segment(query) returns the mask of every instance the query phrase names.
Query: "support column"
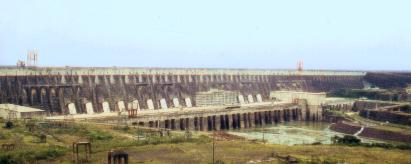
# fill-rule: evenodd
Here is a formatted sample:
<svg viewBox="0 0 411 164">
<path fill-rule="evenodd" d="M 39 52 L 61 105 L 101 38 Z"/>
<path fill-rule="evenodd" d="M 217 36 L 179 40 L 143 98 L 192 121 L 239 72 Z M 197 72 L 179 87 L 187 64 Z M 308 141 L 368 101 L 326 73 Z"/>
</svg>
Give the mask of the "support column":
<svg viewBox="0 0 411 164">
<path fill-rule="evenodd" d="M 254 112 L 254 123 L 255 127 L 259 126 L 259 117 L 258 119 L 259 115 L 258 112 Z"/>
<path fill-rule="evenodd" d="M 170 124 L 170 129 L 175 130 L 176 128 L 176 123 L 175 119 L 171 119 Z"/>
<path fill-rule="evenodd" d="M 299 108 L 297 108 L 297 115 L 298 121 L 302 121 L 302 110 Z"/>
<path fill-rule="evenodd" d="M 254 118 L 254 117 L 253 113 L 249 113 L 247 114 L 248 118 L 248 126 L 249 124 L 248 128 L 252 128 L 254 123 L 255 123 Z"/>
<path fill-rule="evenodd" d="M 293 111 L 293 120 L 297 121 L 298 119 L 298 117 L 297 108 L 294 108 Z"/>
<path fill-rule="evenodd" d="M 179 120 L 179 130 L 185 130 L 185 124 L 184 126 L 185 122 L 185 119 L 181 118 Z"/>
<path fill-rule="evenodd" d="M 287 121 L 291 121 L 291 117 L 290 116 L 291 114 L 290 109 L 288 109 L 285 111 L 286 115 L 285 113 L 286 118 L 285 116 L 286 120 Z"/>
<path fill-rule="evenodd" d="M 233 129 L 237 129 L 238 125 L 238 119 L 236 114 L 232 114 L 233 122 Z"/>
<path fill-rule="evenodd" d="M 227 128 L 226 129 L 225 115 L 220 115 L 220 120 L 219 118 L 221 128 L 220 129 L 222 130 L 226 130 Z"/>
<path fill-rule="evenodd" d="M 268 124 L 272 124 L 272 111 L 267 111 L 267 116 Z"/>
<path fill-rule="evenodd" d="M 194 131 L 195 129 L 195 122 L 194 118 L 190 118 L 192 119 L 189 118 L 185 119 L 189 122 L 188 126 L 189 124 L 188 128 L 190 131 Z"/>
<path fill-rule="evenodd" d="M 214 129 L 214 130 L 219 131 L 221 127 L 220 120 L 220 115 L 215 115 L 214 117 L 213 115 L 214 124 L 215 122 Z"/>
<path fill-rule="evenodd" d="M 278 117 L 279 113 L 278 115 L 278 110 L 274 110 L 273 113 L 273 119 L 275 123 L 278 123 L 279 122 Z"/>
<path fill-rule="evenodd" d="M 208 120 L 207 122 L 207 117 L 200 117 L 200 130 L 203 131 L 207 131 L 207 126 Z"/>
<path fill-rule="evenodd" d="M 200 124 L 199 119 L 198 117 L 194 117 L 194 129 L 195 131 L 199 131 L 200 127 L 199 122 Z"/>
<path fill-rule="evenodd" d="M 260 117 L 259 115 L 261 126 L 264 126 L 266 123 L 265 116 L 265 112 L 259 112 Z"/>
<path fill-rule="evenodd" d="M 207 122 L 207 131 L 213 131 L 214 130 L 213 125 L 213 121 L 211 120 L 213 120 L 212 116 L 207 116 L 207 120 L 206 118 Z"/>
<path fill-rule="evenodd" d="M 241 114 L 239 113 L 237 113 L 237 129 L 241 129 L 241 125 L 244 125 L 240 122 L 242 122 L 241 119 Z"/>
<path fill-rule="evenodd" d="M 280 112 L 277 114 L 279 114 L 278 117 L 279 122 L 284 122 L 284 109 L 278 111 Z"/>
<path fill-rule="evenodd" d="M 284 109 L 283 112 L 283 118 L 284 122 L 287 122 L 288 120 L 288 109 Z"/>
<path fill-rule="evenodd" d="M 170 120 L 165 120 L 164 122 L 165 126 L 165 129 L 171 129 L 171 125 Z"/>
<path fill-rule="evenodd" d="M 150 128 L 154 128 L 154 121 L 149 121 L 149 126 Z"/>
<path fill-rule="evenodd" d="M 241 130 L 242 129 L 246 128 L 246 119 L 245 114 L 239 114 L 240 126 Z"/>
<path fill-rule="evenodd" d="M 165 121 L 164 120 L 160 120 L 158 121 L 159 125 L 158 127 L 161 129 L 165 129 L 166 127 Z"/>
<path fill-rule="evenodd" d="M 225 116 L 225 125 L 227 129 L 227 130 L 232 129 L 232 123 L 230 119 L 229 115 L 225 115 L 224 118 Z"/>
</svg>

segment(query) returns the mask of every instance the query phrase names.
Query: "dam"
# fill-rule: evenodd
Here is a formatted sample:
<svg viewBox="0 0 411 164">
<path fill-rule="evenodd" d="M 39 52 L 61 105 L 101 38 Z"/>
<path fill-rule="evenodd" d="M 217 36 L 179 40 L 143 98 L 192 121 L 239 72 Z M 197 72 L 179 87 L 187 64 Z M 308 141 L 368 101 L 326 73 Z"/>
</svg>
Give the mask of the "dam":
<svg viewBox="0 0 411 164">
<path fill-rule="evenodd" d="M 282 103 L 260 103 L 258 104 L 254 104 L 235 107 L 216 106 L 210 107 L 196 107 L 180 110 L 173 109 L 165 111 L 143 111 L 139 112 L 139 115 L 121 120 L 121 117 L 111 117 L 91 119 L 93 121 L 102 123 L 132 125 L 138 124 L 140 126 L 144 126 L 152 128 L 156 128 L 176 130 L 205 131 L 239 129 L 245 129 L 289 121 L 299 121 L 303 120 L 302 115 L 303 111 L 298 104 Z"/>
<path fill-rule="evenodd" d="M 206 124 L 208 129 L 248 126 L 247 122 L 252 122 L 256 125 L 277 121 L 281 119 L 316 120 L 321 119 L 321 109 L 317 109 L 313 112 L 310 108 L 306 108 L 307 104 L 301 101 L 279 106 L 274 103 L 276 97 L 270 96 L 273 91 L 327 92 L 343 88 L 363 88 L 363 79 L 367 72 L 353 71 L 279 70 L 245 69 L 228 69 L 144 68 L 110 67 L 0 67 L 0 103 L 7 103 L 33 107 L 44 110 L 48 116 L 77 115 L 81 114 L 90 115 L 119 112 L 128 113 L 138 112 L 140 118 L 146 114 L 151 115 L 146 123 L 152 126 L 160 126 L 178 129 L 174 124 L 181 121 L 178 126 L 182 129 L 186 127 L 204 129 Z M 158 118 L 165 110 L 167 116 L 173 115 L 177 110 L 192 111 L 191 115 L 183 118 L 194 120 L 185 122 L 180 114 L 172 119 Z M 222 109 L 209 110 L 220 114 L 209 115 L 204 109 L 212 108 L 220 105 Z M 230 113 L 226 111 L 236 110 L 240 110 Z M 251 103 L 255 107 L 248 107 Z M 258 109 L 264 107 L 263 111 Z"/>
</svg>

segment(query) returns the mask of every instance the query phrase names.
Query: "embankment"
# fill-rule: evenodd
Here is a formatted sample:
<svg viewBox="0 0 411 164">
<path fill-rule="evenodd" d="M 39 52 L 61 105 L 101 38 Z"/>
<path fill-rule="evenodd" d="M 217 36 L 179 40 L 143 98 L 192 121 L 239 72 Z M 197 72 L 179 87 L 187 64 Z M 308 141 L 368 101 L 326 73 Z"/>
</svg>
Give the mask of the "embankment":
<svg viewBox="0 0 411 164">
<path fill-rule="evenodd" d="M 373 138 L 377 139 L 393 141 L 410 143 L 411 141 L 411 135 L 403 134 L 402 133 L 385 130 L 369 127 L 365 127 L 365 129 L 358 135 L 361 137 Z M 353 135 L 361 129 L 361 126 L 341 121 L 342 122 L 335 123 L 330 126 L 330 129 L 337 132 Z"/>
</svg>

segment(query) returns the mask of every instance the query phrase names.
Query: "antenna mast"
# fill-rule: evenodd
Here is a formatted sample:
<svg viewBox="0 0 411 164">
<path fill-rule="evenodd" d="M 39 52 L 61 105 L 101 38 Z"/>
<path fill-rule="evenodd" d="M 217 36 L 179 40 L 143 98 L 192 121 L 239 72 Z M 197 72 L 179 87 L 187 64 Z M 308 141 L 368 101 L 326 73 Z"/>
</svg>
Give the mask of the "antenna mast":
<svg viewBox="0 0 411 164">
<path fill-rule="evenodd" d="M 28 51 L 27 56 L 27 63 L 26 61 L 27 66 L 32 67 L 36 67 L 38 63 L 38 51 L 36 50 L 30 50 L 32 51 Z"/>
</svg>

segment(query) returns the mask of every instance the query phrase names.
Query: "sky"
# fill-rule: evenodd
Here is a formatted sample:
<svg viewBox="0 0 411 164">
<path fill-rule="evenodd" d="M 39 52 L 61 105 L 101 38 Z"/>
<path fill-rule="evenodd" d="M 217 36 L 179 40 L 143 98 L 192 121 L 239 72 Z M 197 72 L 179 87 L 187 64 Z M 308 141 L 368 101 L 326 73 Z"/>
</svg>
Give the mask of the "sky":
<svg viewBox="0 0 411 164">
<path fill-rule="evenodd" d="M 27 51 L 35 49 L 39 52 L 39 66 L 93 66 L 170 67 L 235 68 L 288 69 L 295 69 L 298 61 L 304 61 L 304 69 L 363 70 L 411 70 L 411 1 L 407 0 L 258 0 L 207 0 L 203 1 L 183 0 L 148 0 L 121 0 L 115 1 L 91 0 L 0 0 L 0 65 L 15 65 L 17 60 L 26 58 Z"/>
</svg>

